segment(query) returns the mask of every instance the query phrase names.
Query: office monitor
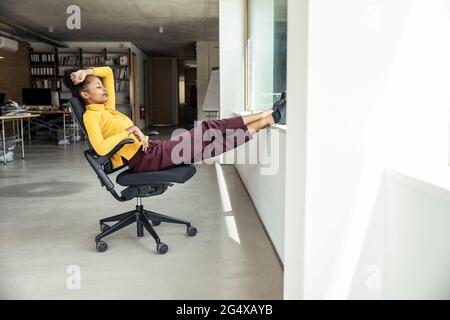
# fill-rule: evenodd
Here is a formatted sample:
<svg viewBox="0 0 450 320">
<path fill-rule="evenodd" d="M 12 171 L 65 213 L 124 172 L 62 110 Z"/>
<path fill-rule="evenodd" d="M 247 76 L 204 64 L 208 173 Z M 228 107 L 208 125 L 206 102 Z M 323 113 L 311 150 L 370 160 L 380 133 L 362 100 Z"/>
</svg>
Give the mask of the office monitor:
<svg viewBox="0 0 450 320">
<path fill-rule="evenodd" d="M 22 91 L 22 102 L 24 105 L 31 106 L 52 106 L 52 98 L 51 89 L 35 88 L 23 88 Z"/>
</svg>

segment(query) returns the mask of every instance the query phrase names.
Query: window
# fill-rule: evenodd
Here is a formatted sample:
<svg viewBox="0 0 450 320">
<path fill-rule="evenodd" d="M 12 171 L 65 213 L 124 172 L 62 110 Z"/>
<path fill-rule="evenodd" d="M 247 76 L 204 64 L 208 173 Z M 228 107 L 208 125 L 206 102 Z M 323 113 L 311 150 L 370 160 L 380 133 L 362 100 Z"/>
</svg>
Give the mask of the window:
<svg viewBox="0 0 450 320">
<path fill-rule="evenodd" d="M 287 0 L 248 0 L 247 9 L 248 28 L 247 53 L 247 76 L 246 83 L 247 87 L 246 94 L 247 106 L 249 110 L 261 110 L 270 108 L 280 95 L 286 88 L 286 54 L 287 32 Z"/>
</svg>

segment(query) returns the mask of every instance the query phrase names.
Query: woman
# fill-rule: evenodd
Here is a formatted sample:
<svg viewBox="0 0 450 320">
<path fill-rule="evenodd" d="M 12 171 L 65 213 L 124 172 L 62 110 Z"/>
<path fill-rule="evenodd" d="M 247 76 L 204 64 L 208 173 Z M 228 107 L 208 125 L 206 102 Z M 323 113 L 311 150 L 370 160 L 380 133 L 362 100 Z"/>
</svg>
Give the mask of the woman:
<svg viewBox="0 0 450 320">
<path fill-rule="evenodd" d="M 115 94 L 113 73 L 111 67 L 98 67 L 94 68 L 66 70 L 63 82 L 71 91 L 73 95 L 80 98 L 84 102 L 86 110 L 83 116 L 83 121 L 86 128 L 89 140 L 97 154 L 104 155 L 111 151 L 120 141 L 129 138 L 133 139 L 134 143 L 125 145 L 111 158 L 113 169 L 126 164 L 135 172 L 156 171 L 167 169 L 183 163 L 191 163 L 213 157 L 238 146 L 250 140 L 253 134 L 270 125 L 278 122 L 285 117 L 286 108 L 284 99 L 277 101 L 273 109 L 255 114 L 219 120 L 204 121 L 200 126 L 177 136 L 179 141 L 173 140 L 162 141 L 158 140 L 151 140 L 126 116 L 115 109 Z M 173 155 L 181 140 L 188 140 L 193 147 L 181 151 L 182 162 Z M 216 139 L 212 137 L 211 141 L 203 141 L 204 137 L 203 132 L 213 130 L 222 134 L 224 139 Z M 216 147 L 219 140 L 222 148 L 214 148 L 209 154 L 205 152 L 212 144 Z M 232 130 L 235 134 L 231 143 L 226 134 Z M 200 148 L 194 146 L 199 142 Z"/>
</svg>

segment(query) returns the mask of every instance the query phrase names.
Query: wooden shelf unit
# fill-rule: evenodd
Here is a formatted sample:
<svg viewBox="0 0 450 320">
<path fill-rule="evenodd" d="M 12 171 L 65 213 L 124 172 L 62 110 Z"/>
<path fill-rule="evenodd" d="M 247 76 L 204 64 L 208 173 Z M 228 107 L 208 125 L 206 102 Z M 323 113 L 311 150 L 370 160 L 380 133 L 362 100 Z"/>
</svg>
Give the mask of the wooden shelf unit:
<svg viewBox="0 0 450 320">
<path fill-rule="evenodd" d="M 54 48 L 53 51 L 35 51 L 30 48 L 30 83 L 33 88 L 49 88 L 53 91 L 58 91 L 61 101 L 70 99 L 70 90 L 63 85 L 62 78 L 65 70 L 72 68 L 80 68 L 109 66 L 113 69 L 117 104 L 120 107 L 132 117 L 132 113 L 130 99 L 131 86 L 130 79 L 132 68 L 130 68 L 131 56 L 131 49 L 127 48 L 122 51 L 109 51 L 105 48 L 95 52 L 93 49 L 85 50 L 81 48 L 63 49 Z M 126 65 L 120 65 L 120 59 L 121 55 L 127 61 Z M 124 110 L 124 106 L 128 106 L 129 110 Z"/>
</svg>

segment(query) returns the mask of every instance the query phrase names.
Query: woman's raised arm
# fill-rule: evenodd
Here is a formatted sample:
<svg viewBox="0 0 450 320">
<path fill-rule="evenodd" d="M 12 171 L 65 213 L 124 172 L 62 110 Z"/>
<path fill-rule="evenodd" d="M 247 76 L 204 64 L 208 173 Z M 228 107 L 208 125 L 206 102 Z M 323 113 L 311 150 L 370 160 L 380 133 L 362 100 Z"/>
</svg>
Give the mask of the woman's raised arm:
<svg viewBox="0 0 450 320">
<path fill-rule="evenodd" d="M 110 108 L 115 110 L 116 106 L 115 105 L 115 92 L 114 79 L 113 72 L 111 68 L 112 67 L 94 67 L 93 69 L 92 67 L 93 73 L 93 75 L 101 79 L 105 88 L 107 89 L 108 93 L 108 99 L 106 103 L 105 104 L 105 108 Z"/>
</svg>

